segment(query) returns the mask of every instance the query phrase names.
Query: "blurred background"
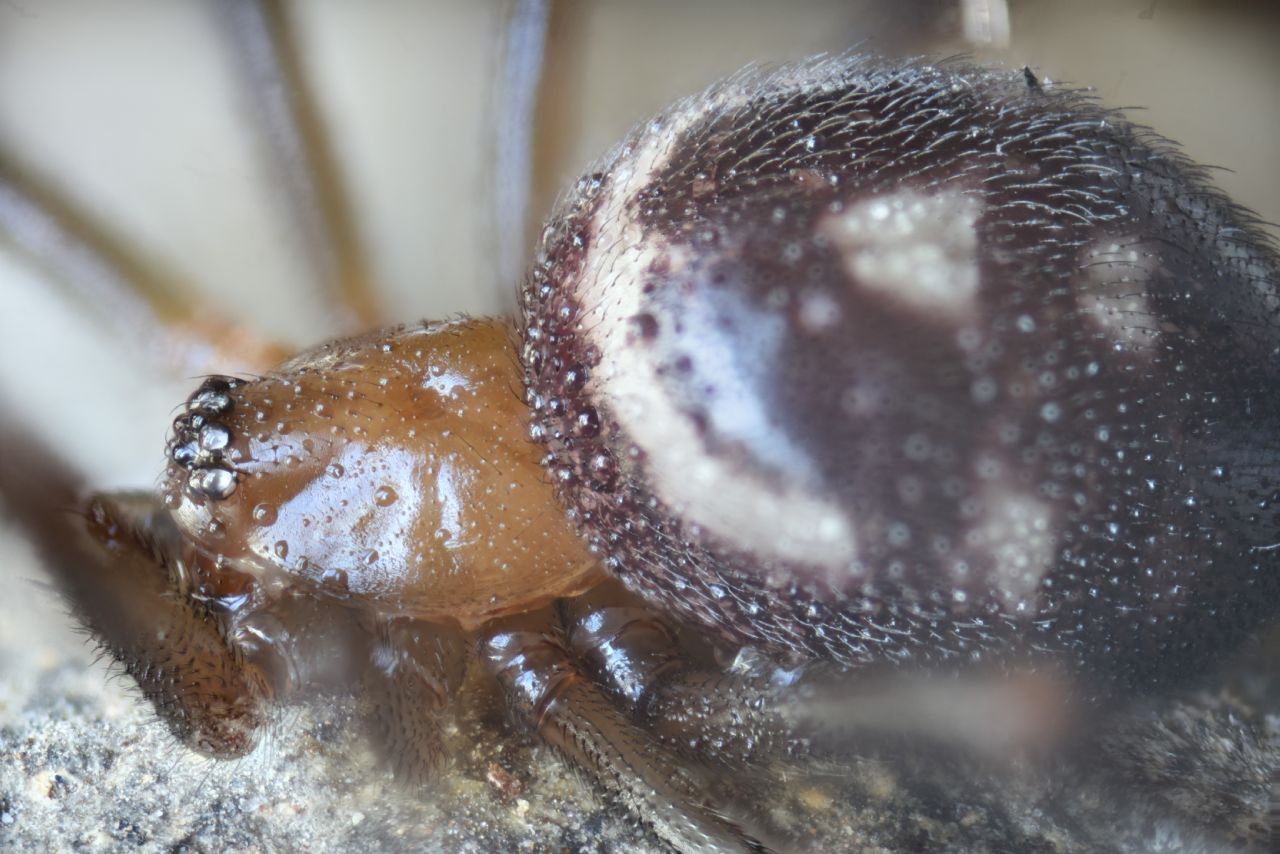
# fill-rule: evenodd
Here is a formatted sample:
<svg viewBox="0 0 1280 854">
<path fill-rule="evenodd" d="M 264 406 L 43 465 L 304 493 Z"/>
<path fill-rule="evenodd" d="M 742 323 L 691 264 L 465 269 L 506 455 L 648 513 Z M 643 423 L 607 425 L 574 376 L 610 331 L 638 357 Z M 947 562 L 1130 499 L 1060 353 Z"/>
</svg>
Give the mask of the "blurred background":
<svg viewBox="0 0 1280 854">
<path fill-rule="evenodd" d="M 1280 221 L 1279 25 L 1273 4 L 1228 2 L 921 0 L 763 3 L 722 0 L 715 2 L 562 2 L 554 5 L 535 143 L 531 220 L 537 222 L 560 190 L 640 119 L 750 62 L 768 63 L 852 47 L 885 53 L 967 54 L 1095 90 L 1099 98 L 1182 143 L 1194 159 L 1225 168 L 1217 177 L 1229 194 L 1271 222 Z M 292 227 L 276 161 L 266 152 L 227 16 L 216 4 L 159 1 L 0 0 L 0 166 L 38 182 L 122 244 L 166 287 L 195 298 L 289 349 L 323 340 L 339 331 L 316 287 L 314 267 Z M 385 321 L 509 310 L 515 285 L 500 273 L 493 207 L 496 85 L 508 3 L 309 0 L 284 4 L 304 73 Z M 157 362 L 128 329 L 107 324 L 44 268 L 0 235 L 0 400 L 64 449 L 96 482 L 147 487 L 158 472 L 170 409 L 189 392 L 197 366 Z"/>
<path fill-rule="evenodd" d="M 534 140 L 531 221 L 536 223 L 562 188 L 640 119 L 750 62 L 768 63 L 852 48 L 889 54 L 963 54 L 1094 90 L 1100 99 L 1183 144 L 1191 158 L 1224 168 L 1215 176 L 1227 193 L 1271 222 L 1280 221 L 1280 17 L 1271 3 L 1128 0 L 858 0 L 798 2 L 566 2 L 554 4 Z M 13 183 L 37 186 L 122 246 L 156 281 L 291 349 L 326 339 L 337 331 L 330 307 L 314 287 L 314 265 L 291 223 L 277 164 L 266 151 L 227 15 L 213 2 L 42 0 L 0 0 L 0 207 L 13 204 Z M 508 311 L 516 284 L 501 273 L 494 172 L 497 85 L 509 3 L 299 0 L 284 5 L 303 72 L 384 320 Z M 196 385 L 192 365 L 139 345 L 146 335 L 96 311 L 0 229 L 0 407 L 60 450 L 101 487 L 150 487 L 162 467 L 164 441 L 172 410 Z M 35 583 L 42 574 L 11 530 L 0 526 L 0 723 L 32 687 L 39 669 L 90 658 L 52 597 Z"/>
</svg>

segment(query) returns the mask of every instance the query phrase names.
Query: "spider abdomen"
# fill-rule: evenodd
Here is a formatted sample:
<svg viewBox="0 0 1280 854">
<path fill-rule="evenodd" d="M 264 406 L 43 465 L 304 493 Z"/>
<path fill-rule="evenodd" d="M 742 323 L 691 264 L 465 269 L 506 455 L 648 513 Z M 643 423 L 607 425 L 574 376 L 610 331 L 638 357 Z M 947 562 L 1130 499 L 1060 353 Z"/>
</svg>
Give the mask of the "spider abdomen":
<svg viewBox="0 0 1280 854">
<path fill-rule="evenodd" d="M 841 59 L 735 78 L 676 106 L 634 133 L 563 204 L 547 229 L 523 294 L 526 380 L 535 426 L 563 501 L 619 577 L 654 601 L 742 641 L 858 665 L 888 657 L 973 658 L 1003 647 L 1060 653 L 1105 675 L 1144 680 L 1224 648 L 1274 612 L 1280 530 L 1271 502 L 1280 470 L 1280 409 L 1267 391 L 1277 386 L 1277 259 L 1265 237 L 1171 146 L 1076 94 L 1028 86 L 1022 74 Z"/>
</svg>

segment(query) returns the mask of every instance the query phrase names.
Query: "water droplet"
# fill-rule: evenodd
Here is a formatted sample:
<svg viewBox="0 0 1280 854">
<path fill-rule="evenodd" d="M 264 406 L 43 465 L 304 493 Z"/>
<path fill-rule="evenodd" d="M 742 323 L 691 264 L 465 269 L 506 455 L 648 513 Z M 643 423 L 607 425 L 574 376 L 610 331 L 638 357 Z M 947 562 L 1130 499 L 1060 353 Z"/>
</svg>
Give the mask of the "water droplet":
<svg viewBox="0 0 1280 854">
<path fill-rule="evenodd" d="M 255 521 L 262 525 L 267 526 L 273 524 L 277 518 L 277 512 L 274 505 L 267 503 L 259 503 L 252 509 L 252 516 Z"/>
<path fill-rule="evenodd" d="M 820 291 L 807 291 L 801 295 L 798 308 L 797 318 L 802 330 L 811 333 L 818 333 L 834 327 L 841 321 L 843 314 L 841 307 L 830 295 Z"/>
<path fill-rule="evenodd" d="M 230 431 L 218 424 L 207 424 L 200 430 L 199 441 L 201 449 L 212 452 L 223 450 L 230 442 Z"/>
<path fill-rule="evenodd" d="M 603 488 L 610 487 L 617 473 L 617 467 L 612 455 L 605 452 L 597 452 L 589 462 L 589 469 L 592 481 L 596 485 Z"/>
<path fill-rule="evenodd" d="M 600 419 L 597 410 L 593 407 L 588 406 L 579 411 L 574 423 L 574 430 L 577 435 L 584 438 L 590 438 L 598 435 L 600 428 Z"/>
<path fill-rule="evenodd" d="M 914 433 L 909 435 L 903 443 L 902 450 L 907 459 L 919 462 L 927 460 L 930 456 L 932 451 L 932 445 L 928 437 L 920 433 Z"/>
<path fill-rule="evenodd" d="M 235 491 L 236 483 L 235 475 L 226 469 L 218 468 L 209 468 L 194 470 L 188 480 L 188 487 L 190 491 L 200 496 L 216 500 L 226 499 Z"/>
<path fill-rule="evenodd" d="M 378 551 L 374 549 L 368 549 L 362 557 L 362 561 L 367 565 L 371 565 L 377 562 L 380 556 Z"/>
<path fill-rule="evenodd" d="M 219 378 L 211 378 L 206 380 L 189 401 L 188 408 L 214 414 L 224 413 L 232 408 L 232 400 L 226 392 L 232 388 L 230 384 Z"/>
<path fill-rule="evenodd" d="M 327 586 L 343 590 L 348 589 L 348 578 L 347 574 L 344 570 L 331 568 L 324 570 L 321 574 L 320 579 L 321 583 Z"/>
<path fill-rule="evenodd" d="M 170 454 L 171 460 L 176 464 L 184 467 L 188 467 L 193 464 L 197 456 L 197 452 L 193 443 L 188 442 L 174 447 Z"/>
<path fill-rule="evenodd" d="M 998 385 L 994 378 L 990 376 L 984 376 L 972 382 L 971 389 L 971 395 L 974 401 L 979 404 L 988 403 L 994 400 L 998 391 Z"/>
<path fill-rule="evenodd" d="M 375 492 L 375 502 L 378 506 L 385 507 L 392 505 L 398 500 L 398 495 L 394 489 L 389 486 L 381 486 Z"/>
<path fill-rule="evenodd" d="M 279 540 L 274 543 L 273 548 L 273 552 L 277 558 L 283 560 L 287 558 L 289 551 L 289 547 L 287 541 L 283 540 Z"/>
<path fill-rule="evenodd" d="M 335 462 L 330 464 L 326 468 L 326 473 L 331 477 L 337 479 L 342 477 L 345 473 L 345 468 L 340 464 Z"/>
</svg>

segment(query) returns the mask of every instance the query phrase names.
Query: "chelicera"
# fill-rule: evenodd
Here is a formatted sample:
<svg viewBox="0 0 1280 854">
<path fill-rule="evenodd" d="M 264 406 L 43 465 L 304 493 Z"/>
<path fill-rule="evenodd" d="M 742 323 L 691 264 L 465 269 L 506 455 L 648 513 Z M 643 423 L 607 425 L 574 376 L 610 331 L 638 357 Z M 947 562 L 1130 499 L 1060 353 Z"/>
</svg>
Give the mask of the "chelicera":
<svg viewBox="0 0 1280 854">
<path fill-rule="evenodd" d="M 469 655 L 491 671 L 518 717 L 681 850 L 755 849 L 760 844 L 670 766 L 676 757 L 734 767 L 801 750 L 772 667 L 717 675 L 718 652 L 749 647 L 771 664 L 851 674 L 883 663 L 1050 673 L 1081 699 L 1143 690 L 1216 660 L 1274 617 L 1280 532 L 1269 509 L 1275 495 L 1277 255 L 1261 232 L 1167 144 L 1072 93 L 1027 85 L 1023 73 L 845 58 L 744 75 L 713 87 L 641 127 L 577 185 L 550 220 L 522 289 L 519 321 L 467 320 L 398 328 L 320 346 L 257 378 L 210 377 L 175 419 L 158 497 L 99 495 L 89 503 L 89 531 L 114 564 L 112 579 L 82 582 L 85 619 L 182 741 L 215 757 L 251 750 L 270 701 L 347 663 L 307 662 L 312 640 L 348 647 L 395 740 L 405 770 L 426 777 L 440 760 L 438 728 Z"/>
</svg>

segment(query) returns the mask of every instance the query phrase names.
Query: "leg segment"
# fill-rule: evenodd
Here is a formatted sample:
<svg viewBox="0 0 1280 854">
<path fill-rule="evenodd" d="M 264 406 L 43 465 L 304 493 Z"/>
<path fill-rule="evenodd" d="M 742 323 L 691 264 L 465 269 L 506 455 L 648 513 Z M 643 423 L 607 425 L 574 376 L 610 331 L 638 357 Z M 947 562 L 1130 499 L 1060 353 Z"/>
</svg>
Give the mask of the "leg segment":
<svg viewBox="0 0 1280 854">
<path fill-rule="evenodd" d="M 637 607 L 597 607 L 569 617 L 568 647 L 584 664 L 593 679 L 616 695 L 637 721 L 669 747 L 697 760 L 728 766 L 747 766 L 777 758 L 814 762 L 817 755 L 845 755 L 862 739 L 879 735 L 906 736 L 1001 755 L 1020 747 L 1053 742 L 1069 714 L 1061 691 L 1048 674 L 969 671 L 964 674 L 890 672 L 857 676 L 826 668 L 789 669 L 767 664 L 723 670 L 704 669 L 680 656 L 672 627 L 651 612 Z"/>
<path fill-rule="evenodd" d="M 192 578 L 181 556 L 176 532 L 152 497 L 141 495 L 99 495 L 90 501 L 83 515 L 70 510 L 79 505 L 80 479 L 35 438 L 0 420 L 0 437 L 10 454 L 0 461 L 0 494 L 7 510 L 26 531 L 76 615 L 98 642 L 131 675 L 178 740 L 207 755 L 222 758 L 241 756 L 252 749 L 266 714 L 266 701 L 272 692 L 266 678 L 228 638 L 223 618 L 188 590 Z"/>
<path fill-rule="evenodd" d="M 225 16 L 235 53 L 235 64 L 258 115 L 260 133 L 290 207 L 290 222 L 312 265 L 316 284 L 337 314 L 337 328 L 356 331 L 376 325 L 381 318 L 365 253 L 332 151 L 311 93 L 290 24 L 288 4 L 272 0 L 235 0 L 218 4 L 217 11 Z"/>
<path fill-rule="evenodd" d="M 140 500 L 98 495 L 89 503 L 87 525 L 90 534 L 109 557 L 99 567 L 65 586 L 77 614 L 105 650 L 124 667 L 177 739 L 199 752 L 215 758 L 234 758 L 248 753 L 255 746 L 271 692 L 263 673 L 245 660 L 240 650 L 228 641 L 222 619 L 200 601 L 185 594 L 183 572 L 163 526 L 168 520 L 152 507 L 156 515 L 131 518 L 125 505 Z"/>
<path fill-rule="evenodd" d="M 439 627 L 406 619 L 396 619 L 378 625 L 377 639 L 371 653 L 372 665 L 366 679 L 377 707 L 384 746 L 398 776 L 414 784 L 426 783 L 442 765 L 445 755 L 441 732 L 441 720 L 449 700 L 464 677 L 466 656 L 461 639 Z"/>
<path fill-rule="evenodd" d="M 17 162 L 11 153 L 0 148 L 0 234 L 48 273 L 50 283 L 66 290 L 69 296 L 93 310 L 106 328 L 122 341 L 129 342 L 140 356 L 172 366 L 175 374 L 205 373 L 213 367 L 223 371 L 257 371 L 274 364 L 287 355 L 283 349 L 224 317 L 218 308 L 188 295 L 171 276 L 152 266 L 73 201 L 33 178 L 31 168 Z"/>
<path fill-rule="evenodd" d="M 791 734 L 795 726 L 785 715 L 794 674 L 784 670 L 773 672 L 711 672 L 697 669 L 677 651 L 673 628 L 650 611 L 632 607 L 606 607 L 588 611 L 574 621 L 569 630 L 569 646 L 598 683 L 609 688 L 645 727 L 669 747 L 699 760 L 728 765 L 744 765 L 780 756 L 797 758 L 808 752 L 806 741 Z"/>
<path fill-rule="evenodd" d="M 584 676 L 563 646 L 538 632 L 504 631 L 490 637 L 482 646 L 482 657 L 499 680 L 518 717 L 534 729 L 542 739 L 616 797 L 675 849 L 690 852 L 761 851 L 768 850 L 705 801 L 705 786 L 681 769 L 679 760 L 616 709 L 607 696 Z"/>
</svg>

